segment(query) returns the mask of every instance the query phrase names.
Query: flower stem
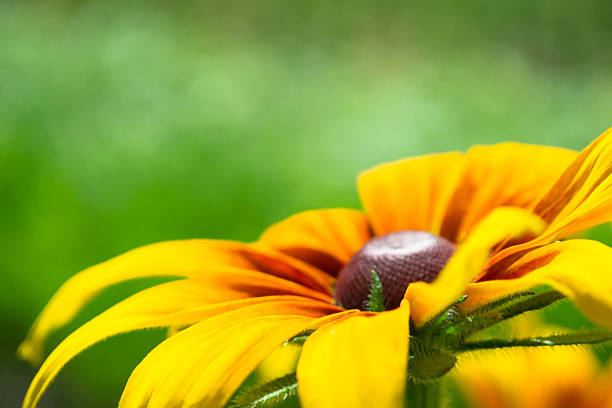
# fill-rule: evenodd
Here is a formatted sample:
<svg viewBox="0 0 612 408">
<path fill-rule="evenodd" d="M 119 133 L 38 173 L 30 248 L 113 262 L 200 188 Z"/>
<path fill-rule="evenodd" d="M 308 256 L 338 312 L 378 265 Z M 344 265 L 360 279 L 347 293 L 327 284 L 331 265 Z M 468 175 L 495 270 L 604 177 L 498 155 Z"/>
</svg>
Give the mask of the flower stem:
<svg viewBox="0 0 612 408">
<path fill-rule="evenodd" d="M 534 338 L 514 339 L 494 339 L 468 342 L 464 343 L 458 351 L 463 352 L 486 349 L 514 347 L 558 346 L 563 345 L 596 344 L 612 340 L 612 332 L 606 331 L 593 331 L 595 332 L 572 333 Z"/>
<path fill-rule="evenodd" d="M 440 381 L 424 383 L 415 383 L 412 381 L 408 381 L 406 386 L 405 401 L 404 407 L 434 408 L 440 408 L 442 401 L 440 394 L 441 388 Z"/>
</svg>

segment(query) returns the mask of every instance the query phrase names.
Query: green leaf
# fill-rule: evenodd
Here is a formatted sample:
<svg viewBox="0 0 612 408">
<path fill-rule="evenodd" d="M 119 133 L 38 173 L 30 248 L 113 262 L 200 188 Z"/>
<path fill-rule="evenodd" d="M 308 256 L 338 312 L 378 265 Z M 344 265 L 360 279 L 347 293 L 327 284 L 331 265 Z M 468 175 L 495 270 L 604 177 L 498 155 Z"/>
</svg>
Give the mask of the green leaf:
<svg viewBox="0 0 612 408">
<path fill-rule="evenodd" d="M 368 310 L 372 312 L 381 312 L 385 310 L 384 304 L 382 284 L 378 276 L 374 270 L 371 270 L 372 277 L 370 293 L 368 298 L 367 305 Z"/>
<path fill-rule="evenodd" d="M 277 406 L 286 400 L 297 395 L 297 383 L 296 374 L 292 373 L 261 385 L 252 386 L 247 388 L 234 397 L 229 404 L 227 408 L 269 408 Z"/>
</svg>

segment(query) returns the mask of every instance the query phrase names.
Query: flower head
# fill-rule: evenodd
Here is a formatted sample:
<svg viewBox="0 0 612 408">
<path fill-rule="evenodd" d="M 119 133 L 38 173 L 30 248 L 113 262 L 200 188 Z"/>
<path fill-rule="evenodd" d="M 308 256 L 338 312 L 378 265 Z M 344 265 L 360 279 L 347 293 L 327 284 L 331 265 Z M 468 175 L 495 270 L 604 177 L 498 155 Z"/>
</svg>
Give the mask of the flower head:
<svg viewBox="0 0 612 408">
<path fill-rule="evenodd" d="M 184 279 L 154 286 L 125 299 L 76 330 L 48 356 L 31 384 L 23 406 L 32 407 L 64 364 L 87 347 L 115 334 L 151 327 L 186 327 L 156 346 L 134 370 L 121 397 L 120 407 L 223 406 L 253 369 L 280 344 L 299 335 L 306 338 L 297 369 L 298 393 L 304 407 L 400 407 L 408 374 L 426 376 L 430 365 L 418 363 L 419 338 L 409 331 L 441 330 L 436 319 L 452 306 L 456 313 L 469 313 L 495 301 L 545 283 L 571 299 L 593 321 L 612 328 L 612 279 L 608 267 L 612 262 L 612 250 L 601 243 L 587 240 L 558 241 L 586 228 L 612 220 L 612 131 L 607 131 L 580 153 L 562 149 L 511 143 L 474 147 L 466 153 L 446 153 L 407 159 L 383 165 L 363 173 L 357 182 L 365 212 L 348 209 L 315 210 L 297 214 L 268 228 L 255 243 L 203 240 L 171 241 L 142 247 L 80 272 L 64 284 L 42 312 L 19 350 L 23 357 L 35 361 L 40 357 L 42 343 L 51 331 L 68 322 L 89 299 L 108 286 L 128 279 L 161 275 L 180 276 Z M 436 358 L 450 362 L 432 375 L 444 373 L 457 361 L 441 346 Z"/>
</svg>

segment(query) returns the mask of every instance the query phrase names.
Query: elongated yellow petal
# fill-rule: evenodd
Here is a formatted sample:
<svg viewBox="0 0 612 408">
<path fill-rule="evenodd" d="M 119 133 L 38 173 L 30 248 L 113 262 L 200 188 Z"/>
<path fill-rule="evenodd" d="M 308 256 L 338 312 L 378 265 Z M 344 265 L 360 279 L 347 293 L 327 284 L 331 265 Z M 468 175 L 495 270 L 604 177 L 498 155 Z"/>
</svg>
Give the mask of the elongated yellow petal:
<svg viewBox="0 0 612 408">
<path fill-rule="evenodd" d="M 260 237 L 260 241 L 283 252 L 318 266 L 334 274 L 338 272 L 339 268 L 349 260 L 371 237 L 368 224 L 364 214 L 357 210 L 337 208 L 306 211 L 292 216 L 268 228 Z"/>
<path fill-rule="evenodd" d="M 246 283 L 251 274 L 244 272 L 244 268 L 263 271 L 267 274 L 275 275 L 304 284 L 309 284 L 318 289 L 330 285 L 331 277 L 288 257 L 260 245 L 256 246 L 232 242 L 203 240 L 185 240 L 164 242 L 139 248 L 82 271 L 65 282 L 38 317 L 18 352 L 23 358 L 37 364 L 42 356 L 42 344 L 50 332 L 70 321 L 86 302 L 106 287 L 122 281 L 149 276 L 203 276 L 209 279 L 211 288 L 219 288 L 221 296 L 231 281 L 236 286 Z M 305 288 L 310 293 L 302 292 L 304 296 L 316 297 L 326 301 L 330 297 L 316 291 Z M 270 287 L 276 287 L 271 280 Z M 260 286 L 258 295 L 262 295 Z"/>
<path fill-rule="evenodd" d="M 459 390 L 468 402 L 470 408 L 560 408 L 564 407 L 581 408 L 607 407 L 604 401 L 609 398 L 612 402 L 612 389 L 599 382 L 599 365 L 594 355 L 584 349 L 556 347 L 557 348 L 525 348 L 503 353 L 498 351 L 481 351 L 460 359 L 454 377 L 459 386 Z"/>
<path fill-rule="evenodd" d="M 612 129 L 609 129 L 582 151 L 537 205 L 533 211 L 550 224 L 545 231 L 533 240 L 525 243 L 507 248 L 492 257 L 488 265 L 491 270 L 487 275 L 489 279 L 497 279 L 505 277 L 505 267 L 509 260 L 513 261 L 522 253 L 536 247 L 544 245 L 598 224 L 612 221 Z"/>
<path fill-rule="evenodd" d="M 452 196 L 441 234 L 452 241 L 462 242 L 474 226 L 488 214 L 492 209 L 503 206 L 519 207 L 532 210 L 578 154 L 576 151 L 552 147 L 517 143 L 503 143 L 489 146 L 477 145 L 469 149 L 465 156 L 466 168 L 458 188 Z"/>
<path fill-rule="evenodd" d="M 378 166 L 361 174 L 358 180 L 358 189 L 364 209 L 377 236 L 400 230 L 421 230 L 438 234 L 452 194 L 455 190 L 463 172 L 464 158 L 461 153 L 453 152 L 406 159 Z"/>
<path fill-rule="evenodd" d="M 146 407 L 222 407 L 233 393 L 263 358 L 287 339 L 320 321 L 333 320 L 349 312 L 343 312 L 320 319 L 329 312 L 328 306 L 319 306 L 302 302 L 288 302 L 263 303 L 212 317 L 194 325 L 170 337 L 150 352 L 132 373 L 123 393 L 120 403 L 120 408 Z"/>
<path fill-rule="evenodd" d="M 243 244 L 238 253 L 252 263 L 255 269 L 276 276 L 302 284 L 302 285 L 319 291 L 328 294 L 332 293 L 332 284 L 335 279 L 326 273 L 314 266 L 276 250 L 261 242 L 255 242 L 248 244 Z"/>
<path fill-rule="evenodd" d="M 316 331 L 305 343 L 298 365 L 297 373 L 299 398 L 304 408 L 372 408 L 376 407 L 399 408 L 403 403 L 408 360 L 409 336 L 409 306 L 407 302 L 403 302 L 400 308 L 371 316 L 363 315 L 349 317 L 337 324 L 333 323 Z"/>
<path fill-rule="evenodd" d="M 495 298 L 539 285 L 544 284 L 550 285 L 570 298 L 585 315 L 594 322 L 612 328 L 612 248 L 596 241 L 584 240 L 569 240 L 569 241 L 553 243 L 534 250 L 528 253 L 508 269 L 509 275 L 508 279 L 479 282 L 471 284 L 466 290 L 468 297 L 467 304 L 463 307 L 475 307 Z"/>
<path fill-rule="evenodd" d="M 535 211 L 550 224 L 549 229 L 554 232 L 563 230 L 562 234 L 566 236 L 591 226 L 612 220 L 612 129 L 609 129 L 589 145 L 581 153 L 537 206 Z"/>
<path fill-rule="evenodd" d="M 505 239 L 519 237 L 528 233 L 539 234 L 545 227 L 544 222 L 529 212 L 518 208 L 506 207 L 501 207 L 492 212 L 476 226 L 465 243 L 461 245 L 437 278 L 432 283 L 418 282 L 413 283 L 407 288 L 406 297 L 410 302 L 412 318 L 417 324 L 421 324 L 456 300 L 464 291 L 466 287 L 481 271 L 486 262 L 492 247 Z"/>
<path fill-rule="evenodd" d="M 257 368 L 255 372 L 260 383 L 265 383 L 281 377 L 295 372 L 299 356 L 301 352 L 301 345 L 289 343 L 285 343 L 275 350 L 263 360 Z"/>
<path fill-rule="evenodd" d="M 501 206 L 508 206 L 532 209 L 551 187 L 576 156 L 577 152 L 551 147 L 513 143 L 504 143 L 490 146 L 475 146 L 466 153 L 443 153 L 407 159 L 381 165 L 363 173 L 359 178 L 358 185 L 364 208 L 377 236 L 399 230 L 423 230 L 442 236 L 454 242 L 461 242 L 478 222 L 492 210 Z"/>
<path fill-rule="evenodd" d="M 88 347 L 108 337 L 130 331 L 147 328 L 174 325 L 190 325 L 207 317 L 228 311 L 261 303 L 283 305 L 289 302 L 298 303 L 306 307 L 314 306 L 332 313 L 341 309 L 313 300 L 296 296 L 271 296 L 252 298 L 247 293 L 237 290 L 233 293 L 226 292 L 223 298 L 236 300 L 209 305 L 210 298 L 218 295 L 208 286 L 206 281 L 195 279 L 187 279 L 159 285 L 140 292 L 119 303 L 82 326 L 65 339 L 46 359 L 32 382 L 24 401 L 24 407 L 33 407 L 52 380 L 68 361 Z"/>
</svg>

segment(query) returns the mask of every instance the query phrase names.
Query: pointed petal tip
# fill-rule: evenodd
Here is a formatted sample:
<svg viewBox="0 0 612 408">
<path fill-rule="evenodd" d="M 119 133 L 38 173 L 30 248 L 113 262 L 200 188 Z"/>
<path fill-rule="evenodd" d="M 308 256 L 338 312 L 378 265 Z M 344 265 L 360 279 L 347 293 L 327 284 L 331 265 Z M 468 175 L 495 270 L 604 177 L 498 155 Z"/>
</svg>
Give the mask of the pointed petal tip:
<svg viewBox="0 0 612 408">
<path fill-rule="evenodd" d="M 41 366 L 43 352 L 42 345 L 38 342 L 28 337 L 20 344 L 16 352 L 16 356 L 20 359 L 27 362 L 31 365 L 35 367 Z"/>
</svg>

